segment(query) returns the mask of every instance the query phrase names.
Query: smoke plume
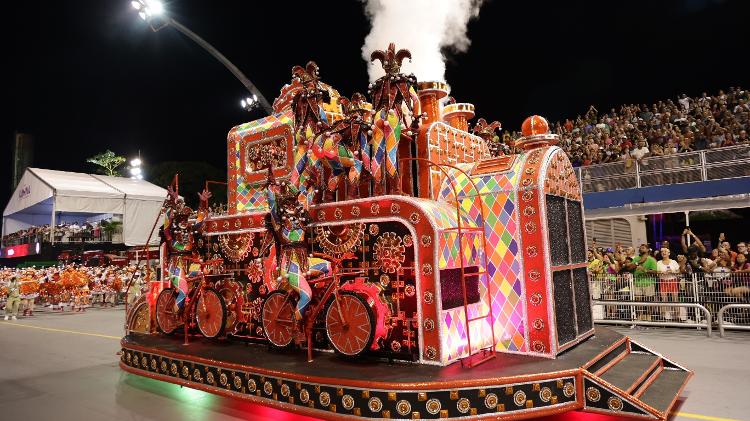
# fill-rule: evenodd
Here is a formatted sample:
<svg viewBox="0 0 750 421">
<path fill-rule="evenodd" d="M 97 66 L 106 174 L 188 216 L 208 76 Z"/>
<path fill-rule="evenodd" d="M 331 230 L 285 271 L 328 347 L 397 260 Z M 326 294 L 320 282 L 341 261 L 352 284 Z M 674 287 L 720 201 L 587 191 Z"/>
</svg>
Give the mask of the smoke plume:
<svg viewBox="0 0 750 421">
<path fill-rule="evenodd" d="M 384 74 L 379 62 L 369 63 L 370 55 L 373 50 L 385 50 L 390 42 L 395 42 L 397 49 L 405 48 L 411 50 L 413 62 L 404 61 L 402 72 L 415 74 L 420 81 L 445 81 L 445 60 L 444 51 L 457 53 L 466 51 L 471 43 L 467 35 L 467 25 L 470 20 L 477 17 L 483 0 L 365 0 L 365 12 L 372 25 L 371 32 L 367 35 L 362 51 L 362 56 L 369 64 L 368 68 L 369 80 L 373 81 Z"/>
</svg>

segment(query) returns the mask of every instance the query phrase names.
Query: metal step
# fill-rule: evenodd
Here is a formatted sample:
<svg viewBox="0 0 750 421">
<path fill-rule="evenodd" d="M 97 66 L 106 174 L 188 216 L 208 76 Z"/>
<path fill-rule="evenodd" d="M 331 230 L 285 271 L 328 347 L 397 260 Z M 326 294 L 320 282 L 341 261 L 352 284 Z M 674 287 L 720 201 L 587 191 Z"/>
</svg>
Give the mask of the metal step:
<svg viewBox="0 0 750 421">
<path fill-rule="evenodd" d="M 691 373 L 678 369 L 665 369 L 659 375 L 645 390 L 645 391 L 638 399 L 661 413 L 666 413 L 677 398 L 683 387 L 690 377 Z"/>
<path fill-rule="evenodd" d="M 602 374 L 599 377 L 609 383 L 629 393 L 639 385 L 652 371 L 655 366 L 659 364 L 660 357 L 654 355 L 642 353 L 631 353 L 627 354 L 624 358 L 608 369 Z"/>
</svg>

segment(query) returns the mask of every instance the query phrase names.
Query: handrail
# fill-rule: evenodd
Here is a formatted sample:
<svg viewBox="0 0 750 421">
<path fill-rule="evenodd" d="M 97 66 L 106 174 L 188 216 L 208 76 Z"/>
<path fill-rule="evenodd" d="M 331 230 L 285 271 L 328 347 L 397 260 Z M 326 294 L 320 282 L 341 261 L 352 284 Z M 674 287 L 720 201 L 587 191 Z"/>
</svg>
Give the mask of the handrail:
<svg viewBox="0 0 750 421">
<path fill-rule="evenodd" d="M 718 324 L 720 336 L 722 339 L 725 335 L 725 331 L 723 315 L 726 310 L 732 308 L 741 308 L 750 309 L 750 304 L 744 304 L 737 303 L 733 304 L 727 304 L 720 308 L 717 314 Z M 750 326 L 733 326 L 732 329 L 745 330 L 750 330 Z"/>
<path fill-rule="evenodd" d="M 661 307 L 668 305 L 672 307 L 677 307 L 696 308 L 703 311 L 706 317 L 706 322 L 705 326 L 707 331 L 707 336 L 710 337 L 712 332 L 712 317 L 709 310 L 701 304 L 693 303 L 673 303 L 651 302 L 619 301 L 608 301 L 592 300 L 592 306 L 599 305 L 605 306 L 610 305 L 618 306 L 645 307 Z M 687 326 L 683 323 L 659 322 L 653 322 L 632 320 L 597 320 L 596 323 L 631 324 L 636 324 L 662 326 Z M 702 323 L 694 326 L 699 327 L 703 327 Z"/>
<path fill-rule="evenodd" d="M 457 237 L 460 249 L 462 247 L 462 222 L 460 201 L 455 185 L 451 180 L 450 174 L 446 171 L 444 167 L 450 168 L 458 171 L 464 175 L 470 183 L 477 195 L 472 197 L 472 201 L 479 197 L 481 224 L 482 248 L 482 257 L 484 269 L 484 276 L 487 281 L 487 292 L 490 302 L 488 306 L 488 314 L 492 337 L 491 346 L 491 355 L 475 364 L 469 361 L 468 367 L 472 367 L 485 361 L 495 356 L 496 339 L 494 329 L 494 319 L 491 302 L 492 293 L 490 287 L 491 283 L 487 269 L 487 247 L 484 223 L 485 221 L 484 203 L 481 199 L 478 188 L 472 178 L 462 169 L 456 166 L 449 164 L 439 164 L 425 158 L 409 157 L 411 158 L 402 158 L 400 162 L 414 161 L 426 163 L 427 165 L 437 167 L 445 176 L 450 183 L 456 203 L 457 229 Z M 463 367 L 463 359 L 472 357 L 471 336 L 471 331 L 469 327 L 469 323 L 480 318 L 471 319 L 469 316 L 468 305 L 468 300 L 465 281 L 466 275 L 465 271 L 464 252 L 460 250 L 459 255 L 461 270 L 461 283 L 464 302 L 464 308 L 466 331 L 467 337 L 468 357 L 462 358 L 462 365 Z M 401 178 L 399 182 L 400 189 L 403 181 Z"/>
<path fill-rule="evenodd" d="M 625 171 L 617 172 L 617 167 L 624 166 L 624 161 L 619 161 L 576 167 L 576 173 L 586 193 L 598 191 L 589 187 L 592 183 L 610 181 L 630 181 L 629 185 L 636 186 L 627 188 L 639 188 L 645 186 L 657 185 L 680 184 L 686 182 L 707 181 L 712 180 L 733 178 L 737 175 L 729 175 L 711 176 L 708 170 L 735 167 L 750 160 L 750 145 L 737 145 L 726 147 L 696 151 L 678 153 L 667 155 L 647 157 L 640 161 L 634 159 L 633 166 Z M 653 177 L 654 175 L 675 174 L 692 174 L 694 179 L 687 181 L 649 183 L 644 181 L 644 177 Z M 734 153 L 741 154 L 747 154 L 747 157 L 725 160 L 721 155 Z M 652 169 L 650 163 L 657 165 L 677 159 L 677 164 Z M 695 162 L 687 164 L 683 160 L 689 157 L 693 158 Z M 618 187 L 606 188 L 602 191 L 610 191 L 623 189 Z M 713 160 L 706 159 L 713 156 L 720 157 Z M 698 180 L 695 171 L 700 171 L 700 175 Z"/>
</svg>

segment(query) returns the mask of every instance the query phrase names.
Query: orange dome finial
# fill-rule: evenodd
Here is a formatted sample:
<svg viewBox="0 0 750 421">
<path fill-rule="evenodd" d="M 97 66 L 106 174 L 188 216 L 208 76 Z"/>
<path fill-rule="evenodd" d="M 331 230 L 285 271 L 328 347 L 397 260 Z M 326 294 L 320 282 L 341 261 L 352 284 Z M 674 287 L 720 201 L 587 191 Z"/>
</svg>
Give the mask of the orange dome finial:
<svg viewBox="0 0 750 421">
<path fill-rule="evenodd" d="M 522 125 L 522 132 L 523 136 L 532 136 L 536 135 L 549 134 L 549 125 L 546 119 L 538 115 L 532 115 L 525 120 Z"/>
</svg>

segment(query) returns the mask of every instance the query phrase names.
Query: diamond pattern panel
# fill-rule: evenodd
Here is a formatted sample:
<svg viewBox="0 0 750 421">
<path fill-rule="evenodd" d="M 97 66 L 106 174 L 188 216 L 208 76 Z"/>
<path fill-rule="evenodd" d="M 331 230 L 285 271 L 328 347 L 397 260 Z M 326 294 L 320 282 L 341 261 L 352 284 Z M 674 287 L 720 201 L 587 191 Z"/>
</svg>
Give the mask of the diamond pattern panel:
<svg viewBox="0 0 750 421">
<path fill-rule="evenodd" d="M 235 138 L 234 147 L 234 171 L 237 175 L 234 182 L 230 187 L 235 189 L 236 197 L 236 202 L 235 204 L 237 211 L 267 210 L 267 204 L 264 191 L 262 186 L 251 184 L 246 182 L 241 170 L 240 151 L 242 138 L 251 134 L 264 131 L 276 126 L 285 124 L 292 125 L 292 117 L 290 113 L 283 113 L 270 116 L 237 126 L 231 131 L 230 138 Z"/>
</svg>

